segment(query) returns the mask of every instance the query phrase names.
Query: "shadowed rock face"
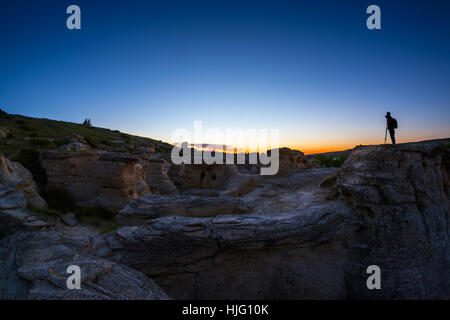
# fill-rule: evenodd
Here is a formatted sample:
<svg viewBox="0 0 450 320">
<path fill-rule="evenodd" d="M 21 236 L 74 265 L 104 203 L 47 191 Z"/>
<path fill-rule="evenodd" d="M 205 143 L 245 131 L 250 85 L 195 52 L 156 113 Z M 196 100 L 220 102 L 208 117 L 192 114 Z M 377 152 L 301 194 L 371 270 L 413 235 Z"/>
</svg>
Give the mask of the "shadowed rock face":
<svg viewBox="0 0 450 320">
<path fill-rule="evenodd" d="M 0 241 L 0 299 L 149 299 L 153 300 L 168 299 L 167 295 L 149 278 L 137 271 L 110 261 L 85 254 L 86 249 L 89 245 L 89 238 L 85 236 L 68 236 L 56 231 L 34 232 L 20 231 L 11 236 L 5 238 Z M 81 290 L 68 290 L 66 283 L 68 275 L 66 271 L 69 265 L 81 266 Z"/>
</svg>

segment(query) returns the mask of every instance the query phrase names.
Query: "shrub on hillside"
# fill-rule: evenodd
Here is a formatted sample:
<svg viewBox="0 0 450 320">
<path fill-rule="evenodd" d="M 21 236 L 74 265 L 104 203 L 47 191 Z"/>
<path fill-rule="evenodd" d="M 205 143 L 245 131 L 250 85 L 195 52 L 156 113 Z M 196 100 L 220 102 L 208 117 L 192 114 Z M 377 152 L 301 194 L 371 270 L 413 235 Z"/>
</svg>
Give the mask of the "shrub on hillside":
<svg viewBox="0 0 450 320">
<path fill-rule="evenodd" d="M 86 118 L 82 124 L 84 126 L 88 127 L 92 127 L 91 119 L 90 118 Z"/>
</svg>

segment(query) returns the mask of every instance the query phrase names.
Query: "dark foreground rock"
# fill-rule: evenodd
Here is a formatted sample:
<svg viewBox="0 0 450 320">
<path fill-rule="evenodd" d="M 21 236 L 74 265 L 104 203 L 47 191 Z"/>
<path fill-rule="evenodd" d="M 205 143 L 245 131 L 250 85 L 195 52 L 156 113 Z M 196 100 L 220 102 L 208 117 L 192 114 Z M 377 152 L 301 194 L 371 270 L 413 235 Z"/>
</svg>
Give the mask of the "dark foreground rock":
<svg viewBox="0 0 450 320">
<path fill-rule="evenodd" d="M 168 299 L 167 295 L 150 279 L 140 272 L 104 259 L 100 259 L 85 253 L 90 241 L 87 236 L 68 236 L 58 231 L 47 231 L 33 232 L 21 231 L 0 240 L 0 299 L 153 299 Z M 70 274 L 66 273 L 67 267 L 71 265 L 81 266 L 81 289 L 68 290 L 66 282 Z"/>
</svg>

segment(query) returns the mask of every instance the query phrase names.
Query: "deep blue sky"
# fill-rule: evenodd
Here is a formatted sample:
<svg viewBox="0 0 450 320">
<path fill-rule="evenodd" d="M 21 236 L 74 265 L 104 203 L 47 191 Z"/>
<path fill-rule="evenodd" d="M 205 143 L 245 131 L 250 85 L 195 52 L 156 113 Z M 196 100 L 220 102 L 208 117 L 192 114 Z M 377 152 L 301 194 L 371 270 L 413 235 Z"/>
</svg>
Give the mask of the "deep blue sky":
<svg viewBox="0 0 450 320">
<path fill-rule="evenodd" d="M 80 0 L 36 1 L 0 0 L 0 107 L 8 112 L 75 122 L 90 117 L 95 125 L 169 141 L 173 130 L 181 127 L 192 129 L 194 120 L 202 120 L 205 128 L 280 128 L 281 144 L 309 152 L 350 147 L 356 144 L 382 143 L 384 138 L 384 113 L 389 110 L 399 121 L 398 138 L 400 142 L 450 136 L 450 1 L 330 1 L 215 1 L 118 1 Z M 71 4 L 80 5 L 82 15 L 82 30 L 69 31 L 66 27 L 66 7 Z M 382 30 L 369 31 L 366 27 L 366 7 L 375 3 L 381 7 Z"/>
</svg>

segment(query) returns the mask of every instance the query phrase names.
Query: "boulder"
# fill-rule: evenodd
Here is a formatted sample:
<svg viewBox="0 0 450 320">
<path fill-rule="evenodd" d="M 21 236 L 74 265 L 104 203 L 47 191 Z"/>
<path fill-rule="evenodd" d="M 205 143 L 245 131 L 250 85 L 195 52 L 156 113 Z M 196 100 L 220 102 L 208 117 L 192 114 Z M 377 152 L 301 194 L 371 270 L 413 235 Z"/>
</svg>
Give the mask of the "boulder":
<svg viewBox="0 0 450 320">
<path fill-rule="evenodd" d="M 21 231 L 0 240 L 0 299 L 67 300 L 140 299 L 156 300 L 168 299 L 167 295 L 149 278 L 142 273 L 125 266 L 87 254 L 86 250 L 89 246 L 90 241 L 88 236 L 69 236 L 59 231 L 47 231 L 31 232 Z M 70 265 L 80 266 L 81 280 L 80 289 L 68 289 L 67 280 L 70 275 L 66 271 Z"/>
<path fill-rule="evenodd" d="M 59 150 L 67 152 L 81 152 L 88 151 L 91 149 L 89 145 L 81 143 L 82 142 L 70 142 L 70 143 L 63 145 L 59 147 Z"/>
<path fill-rule="evenodd" d="M 37 186 L 33 179 L 32 174 L 18 162 L 13 162 L 8 159 L 4 157 L 0 156 L 0 184 L 11 187 L 23 193 L 25 197 L 28 204 L 35 207 L 39 208 L 43 208 L 47 206 L 45 200 L 39 195 L 39 191 Z"/>
</svg>

